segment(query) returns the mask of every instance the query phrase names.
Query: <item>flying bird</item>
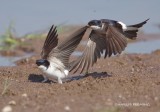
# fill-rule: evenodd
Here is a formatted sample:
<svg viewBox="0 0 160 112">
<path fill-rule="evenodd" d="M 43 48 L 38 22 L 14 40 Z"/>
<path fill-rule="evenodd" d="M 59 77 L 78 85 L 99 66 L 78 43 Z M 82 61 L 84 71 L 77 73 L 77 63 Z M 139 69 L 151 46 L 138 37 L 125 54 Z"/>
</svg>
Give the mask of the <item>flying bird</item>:
<svg viewBox="0 0 160 112">
<path fill-rule="evenodd" d="M 102 57 L 102 54 L 104 54 L 104 58 L 109 57 L 112 55 L 120 54 L 125 48 L 127 45 L 127 38 L 132 39 L 136 39 L 139 28 L 143 26 L 150 19 L 148 19 L 143 22 L 133 25 L 127 25 L 121 22 L 113 20 L 106 19 L 102 19 L 100 20 L 92 20 L 88 22 L 88 24 L 81 28 L 61 42 L 58 42 L 58 36 L 57 32 L 56 27 L 52 26 L 47 36 L 42 49 L 41 56 L 42 59 L 36 60 L 36 63 L 38 66 L 45 74 L 43 74 L 44 78 L 43 82 L 47 81 L 49 79 L 53 80 L 56 79 L 58 80 L 58 83 L 62 84 L 62 79 L 66 78 L 70 72 L 76 73 L 77 72 L 81 73 L 85 71 L 86 71 L 97 62 L 97 59 Z M 81 56 L 80 55 L 77 59 L 70 62 L 69 61 L 70 56 L 74 51 L 77 47 L 85 34 L 86 33 L 88 33 L 88 41 L 86 46 Z"/>
<path fill-rule="evenodd" d="M 74 73 L 78 71 L 81 73 L 84 71 L 87 71 L 89 67 L 93 66 L 93 64 L 97 62 L 97 59 L 102 57 L 102 54 L 104 54 L 104 58 L 109 57 L 112 55 L 120 54 L 125 48 L 127 45 L 127 38 L 130 39 L 136 39 L 138 30 L 145 24 L 146 24 L 149 19 L 146 20 L 140 23 L 132 25 L 127 25 L 122 22 L 113 20 L 106 19 L 102 19 L 100 20 L 92 20 L 88 22 L 88 25 L 86 25 L 86 32 L 89 32 L 88 37 L 88 41 L 86 46 L 83 52 L 82 56 L 80 56 L 77 60 L 73 61 L 70 65 L 70 71 L 73 71 Z"/>
</svg>

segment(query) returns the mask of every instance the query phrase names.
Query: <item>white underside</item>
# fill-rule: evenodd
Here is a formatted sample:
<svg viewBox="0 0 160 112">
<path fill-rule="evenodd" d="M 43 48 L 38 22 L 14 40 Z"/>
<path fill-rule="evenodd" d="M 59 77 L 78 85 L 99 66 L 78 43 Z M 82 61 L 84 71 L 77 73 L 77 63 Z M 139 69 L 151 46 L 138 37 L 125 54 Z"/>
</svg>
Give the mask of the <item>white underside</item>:
<svg viewBox="0 0 160 112">
<path fill-rule="evenodd" d="M 62 84 L 62 79 L 66 77 L 67 77 L 67 76 L 69 73 L 69 71 L 65 69 L 61 68 L 61 70 L 57 68 L 59 67 L 54 63 L 50 63 L 50 67 L 49 65 L 48 70 L 45 66 L 41 65 L 39 66 L 39 70 L 40 69 L 46 74 L 43 74 L 45 79 L 44 80 L 43 82 L 47 80 L 47 79 L 54 80 L 56 79 L 57 80 L 59 81 L 57 82 Z"/>
</svg>

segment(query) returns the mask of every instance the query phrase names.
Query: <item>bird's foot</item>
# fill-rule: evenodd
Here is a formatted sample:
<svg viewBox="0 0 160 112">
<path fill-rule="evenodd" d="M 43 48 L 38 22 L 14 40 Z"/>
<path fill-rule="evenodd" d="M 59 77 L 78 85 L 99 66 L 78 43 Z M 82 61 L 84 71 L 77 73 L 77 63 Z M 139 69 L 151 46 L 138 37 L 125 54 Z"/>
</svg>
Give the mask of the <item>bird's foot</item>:
<svg viewBox="0 0 160 112">
<path fill-rule="evenodd" d="M 63 84 L 62 79 L 60 78 L 58 78 L 58 82 L 59 84 Z"/>
<path fill-rule="evenodd" d="M 49 80 L 48 79 L 46 76 L 42 76 L 44 77 L 44 80 L 40 82 L 44 83 Z"/>
</svg>

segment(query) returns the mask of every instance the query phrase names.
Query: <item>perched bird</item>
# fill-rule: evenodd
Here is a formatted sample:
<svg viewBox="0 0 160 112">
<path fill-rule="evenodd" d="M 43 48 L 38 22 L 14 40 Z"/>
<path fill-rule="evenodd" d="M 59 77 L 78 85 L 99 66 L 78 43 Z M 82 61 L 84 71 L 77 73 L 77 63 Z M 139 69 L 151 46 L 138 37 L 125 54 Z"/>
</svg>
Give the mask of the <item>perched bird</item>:
<svg viewBox="0 0 160 112">
<path fill-rule="evenodd" d="M 127 45 L 127 38 L 132 39 L 136 39 L 137 35 L 138 29 L 144 25 L 149 19 L 145 20 L 145 21 L 138 24 L 132 25 L 125 25 L 124 23 L 113 20 L 103 19 L 99 20 L 94 20 L 90 21 L 87 25 L 81 28 L 61 42 L 58 42 L 58 36 L 57 32 L 56 27 L 52 26 L 48 34 L 43 46 L 41 54 L 42 59 L 36 60 L 36 63 L 41 70 L 46 74 L 43 75 L 44 77 L 43 83 L 49 79 L 53 80 L 56 79 L 59 81 L 57 82 L 62 84 L 62 79 L 66 77 L 69 73 L 70 72 L 76 73 L 77 72 L 81 73 L 85 71 L 88 71 L 89 67 L 93 66 L 94 63 L 96 63 L 98 58 L 101 58 L 102 54 L 104 54 L 104 58 L 109 57 L 113 54 L 115 54 L 113 55 L 119 54 L 124 50 Z M 88 35 L 88 41 L 86 46 L 81 56 L 71 62 L 69 62 L 69 58 L 70 56 L 79 44 L 85 34 L 86 32 Z"/>
<path fill-rule="evenodd" d="M 77 60 L 73 61 L 70 65 L 70 71 L 77 72 L 78 70 L 81 74 L 83 71 L 87 71 L 89 67 L 93 66 L 94 63 L 96 63 L 98 58 L 101 58 L 102 54 L 104 54 L 104 58 L 109 57 L 113 54 L 115 54 L 113 55 L 119 54 L 124 50 L 127 45 L 127 38 L 132 39 L 136 39 L 139 28 L 143 26 L 149 19 L 146 20 L 140 23 L 132 25 L 127 25 L 119 21 L 112 20 L 106 19 L 102 19 L 100 20 L 91 20 L 88 24 L 86 28 L 86 33 L 87 31 L 89 32 L 88 37 L 88 41 L 85 49 L 83 52 L 82 56 L 80 56 Z"/>
<path fill-rule="evenodd" d="M 58 83 L 62 84 L 62 79 L 66 77 L 67 76 L 69 72 L 69 67 L 68 69 L 69 63 L 69 57 L 71 54 L 75 49 L 80 42 L 85 32 L 86 28 L 86 26 L 80 29 L 74 33 L 70 36 L 66 38 L 65 39 L 63 42 L 59 42 L 58 44 L 58 36 L 57 32 L 56 27 L 52 26 L 47 36 L 42 49 L 41 56 L 42 59 L 36 60 L 36 62 L 37 66 L 46 74 L 43 74 L 44 78 L 43 82 L 47 81 L 49 79 L 53 80 L 56 79 L 58 80 Z"/>
</svg>

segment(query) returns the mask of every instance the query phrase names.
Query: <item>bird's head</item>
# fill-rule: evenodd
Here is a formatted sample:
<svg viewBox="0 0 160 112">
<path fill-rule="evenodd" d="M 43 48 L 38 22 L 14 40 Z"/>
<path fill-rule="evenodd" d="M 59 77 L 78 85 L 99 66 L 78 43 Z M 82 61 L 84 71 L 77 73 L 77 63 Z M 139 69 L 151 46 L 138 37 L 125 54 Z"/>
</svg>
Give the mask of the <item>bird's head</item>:
<svg viewBox="0 0 160 112">
<path fill-rule="evenodd" d="M 102 25 L 102 22 L 99 20 L 92 20 L 88 22 L 88 27 L 90 27 L 96 30 L 99 29 L 101 29 Z"/>
<path fill-rule="evenodd" d="M 50 64 L 48 60 L 44 59 L 38 59 L 40 60 L 36 60 L 36 63 L 39 68 L 43 70 L 47 70 Z"/>
</svg>

